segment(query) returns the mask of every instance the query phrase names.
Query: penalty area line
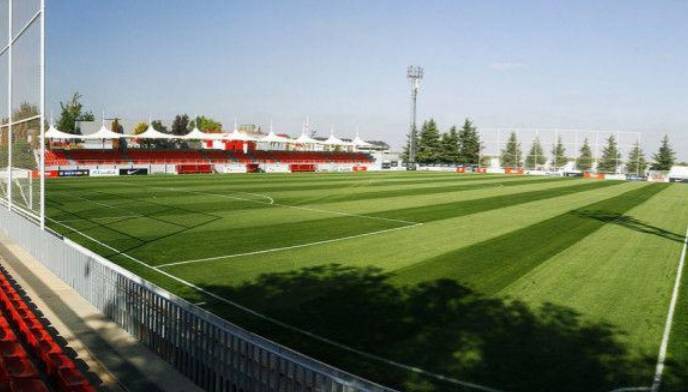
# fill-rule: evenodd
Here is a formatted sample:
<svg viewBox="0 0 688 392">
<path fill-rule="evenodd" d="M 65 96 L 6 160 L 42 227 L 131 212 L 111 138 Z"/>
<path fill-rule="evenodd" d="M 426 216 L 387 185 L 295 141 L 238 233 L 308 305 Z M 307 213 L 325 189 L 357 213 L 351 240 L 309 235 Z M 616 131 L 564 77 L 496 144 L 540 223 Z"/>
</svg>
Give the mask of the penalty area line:
<svg viewBox="0 0 688 392">
<path fill-rule="evenodd" d="M 376 235 L 413 228 L 422 225 L 422 223 L 415 223 L 415 224 L 365 233 L 325 240 L 318 241 L 302 244 L 268 249 L 257 251 L 247 252 L 197 259 L 186 260 L 158 265 L 157 268 L 163 268 L 181 265 L 215 261 L 226 259 L 270 253 L 278 252 L 302 248 L 326 244 Z"/>
<path fill-rule="evenodd" d="M 332 346 L 361 356 L 372 360 L 451 384 L 458 385 L 475 390 L 486 392 L 503 392 L 502 390 L 483 385 L 457 379 L 428 371 L 417 367 L 411 366 L 381 357 L 377 355 L 360 350 L 321 336 L 281 321 L 259 312 L 244 306 L 225 297 L 218 295 L 159 268 L 149 264 L 125 253 L 69 226 L 47 217 L 48 219 L 69 229 L 85 238 L 118 254 L 144 267 L 157 272 L 173 280 L 208 296 L 216 300 L 241 310 L 258 318 L 292 331 L 309 337 Z M 397 229 L 406 228 L 402 227 Z"/>
</svg>

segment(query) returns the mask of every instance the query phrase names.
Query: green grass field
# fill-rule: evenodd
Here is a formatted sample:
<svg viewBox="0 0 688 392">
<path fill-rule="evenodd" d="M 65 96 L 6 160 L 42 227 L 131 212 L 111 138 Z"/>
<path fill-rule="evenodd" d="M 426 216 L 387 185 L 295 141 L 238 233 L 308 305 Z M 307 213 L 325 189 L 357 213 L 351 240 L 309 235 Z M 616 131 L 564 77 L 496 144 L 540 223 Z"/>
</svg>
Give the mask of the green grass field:
<svg viewBox="0 0 688 392">
<path fill-rule="evenodd" d="M 456 379 L 509 391 L 606 391 L 621 387 L 651 385 L 688 220 L 688 186 L 538 177 L 459 175 L 451 173 L 372 173 L 336 174 L 137 177 L 59 179 L 48 181 L 47 203 L 50 227 L 184 298 L 253 331 L 332 364 L 389 386 L 412 391 L 464 391 Z M 662 390 L 688 390 L 688 290 L 680 296 Z"/>
</svg>

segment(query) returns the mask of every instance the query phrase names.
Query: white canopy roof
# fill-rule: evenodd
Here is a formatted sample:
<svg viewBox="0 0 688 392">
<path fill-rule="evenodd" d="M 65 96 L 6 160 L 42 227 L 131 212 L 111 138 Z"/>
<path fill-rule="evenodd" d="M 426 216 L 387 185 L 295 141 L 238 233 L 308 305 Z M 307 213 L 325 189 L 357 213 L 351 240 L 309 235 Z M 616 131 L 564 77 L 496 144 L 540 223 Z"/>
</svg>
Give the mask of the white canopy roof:
<svg viewBox="0 0 688 392">
<path fill-rule="evenodd" d="M 323 144 L 330 145 L 339 145 L 341 146 L 346 145 L 350 145 L 350 143 L 345 142 L 339 138 L 335 137 L 333 132 L 332 131 L 329 137 L 329 138 L 324 141 Z"/>
<path fill-rule="evenodd" d="M 146 130 L 142 133 L 134 136 L 135 138 L 148 139 L 176 139 L 180 137 L 174 135 L 163 133 L 157 130 L 150 124 Z"/>
<path fill-rule="evenodd" d="M 308 136 L 307 136 L 305 132 L 303 132 L 298 138 L 294 140 L 295 143 L 304 144 L 319 144 L 324 142 L 319 141 Z"/>
<path fill-rule="evenodd" d="M 361 139 L 358 134 L 357 134 L 352 143 L 354 145 L 357 147 L 369 147 L 373 146 L 373 145 Z"/>
<path fill-rule="evenodd" d="M 275 143 L 288 143 L 292 142 L 292 140 L 286 137 L 277 135 L 271 130 L 269 134 L 259 140 L 260 142 Z"/>
<path fill-rule="evenodd" d="M 201 131 L 196 127 L 194 127 L 192 131 L 191 131 L 187 134 L 181 137 L 182 139 L 189 140 L 208 140 L 213 139 L 212 134 L 205 134 L 207 133 Z"/>
<path fill-rule="evenodd" d="M 88 140 L 99 139 L 105 139 L 110 140 L 117 139 L 125 137 L 125 135 L 117 133 L 109 129 L 103 124 L 101 128 L 96 132 L 91 134 L 84 135 L 80 138 Z"/>
<path fill-rule="evenodd" d="M 236 129 L 235 129 L 230 133 L 222 134 L 224 135 L 223 139 L 235 140 L 242 141 L 253 141 L 257 140 L 253 137 L 244 133 L 240 132 Z"/>
<path fill-rule="evenodd" d="M 49 128 L 45 133 L 45 137 L 51 139 L 80 139 L 84 137 L 81 135 L 72 134 L 60 131 L 54 127 L 55 126 L 51 124 Z"/>
</svg>

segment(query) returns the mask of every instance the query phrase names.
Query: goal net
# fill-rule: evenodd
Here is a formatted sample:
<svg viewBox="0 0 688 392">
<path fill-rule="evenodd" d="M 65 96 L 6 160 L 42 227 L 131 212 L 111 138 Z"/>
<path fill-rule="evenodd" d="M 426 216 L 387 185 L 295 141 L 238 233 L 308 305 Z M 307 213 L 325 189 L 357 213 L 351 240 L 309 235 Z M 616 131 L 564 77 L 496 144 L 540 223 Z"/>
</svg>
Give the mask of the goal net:
<svg viewBox="0 0 688 392">
<path fill-rule="evenodd" d="M 14 206 L 23 210 L 33 215 L 37 208 L 37 204 L 34 198 L 34 194 L 38 190 L 34 190 L 35 184 L 34 178 L 32 170 L 20 168 L 12 168 L 11 171 L 6 168 L 0 168 L 0 197 L 6 206 L 11 187 L 11 195 Z"/>
<path fill-rule="evenodd" d="M 0 0 L 0 60 L 0 202 L 25 216 L 42 219 L 44 210 L 42 177 L 34 176 L 34 173 L 41 173 L 42 132 L 45 128 L 44 103 L 45 82 L 44 77 L 44 0 Z"/>
</svg>

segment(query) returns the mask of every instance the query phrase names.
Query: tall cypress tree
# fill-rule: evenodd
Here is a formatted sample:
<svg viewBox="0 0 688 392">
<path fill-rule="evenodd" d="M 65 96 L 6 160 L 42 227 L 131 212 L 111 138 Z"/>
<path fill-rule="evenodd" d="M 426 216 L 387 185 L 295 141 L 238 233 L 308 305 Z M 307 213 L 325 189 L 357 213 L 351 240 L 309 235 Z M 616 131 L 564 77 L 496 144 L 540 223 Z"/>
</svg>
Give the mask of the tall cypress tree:
<svg viewBox="0 0 688 392">
<path fill-rule="evenodd" d="M 481 147 L 480 137 L 476 128 L 470 119 L 465 119 L 463 126 L 458 136 L 459 151 L 458 158 L 461 163 L 470 164 L 478 164 L 480 155 Z"/>
<path fill-rule="evenodd" d="M 580 147 L 579 155 L 576 161 L 576 166 L 578 170 L 585 171 L 589 170 L 593 167 L 594 160 L 591 147 L 590 147 L 588 139 L 586 138 L 581 148 Z"/>
<path fill-rule="evenodd" d="M 607 145 L 603 149 L 602 155 L 598 164 L 597 170 L 600 172 L 611 173 L 615 173 L 619 165 L 621 158 L 621 154 L 618 148 L 618 144 L 613 134 L 607 140 Z"/>
<path fill-rule="evenodd" d="M 502 167 L 522 167 L 522 152 L 520 143 L 518 142 L 516 132 L 511 132 L 510 136 L 505 147 L 501 152 L 500 162 Z"/>
<path fill-rule="evenodd" d="M 647 167 L 647 163 L 643 152 L 640 146 L 639 142 L 636 142 L 633 147 L 629 154 L 628 159 L 626 165 L 626 169 L 627 173 L 640 175 L 644 173 L 644 172 Z"/>
<path fill-rule="evenodd" d="M 444 163 L 454 163 L 458 162 L 459 156 L 458 134 L 456 126 L 452 126 L 448 132 L 443 134 L 441 140 L 441 153 L 440 160 Z"/>
<path fill-rule="evenodd" d="M 668 135 L 665 135 L 662 140 L 661 145 L 657 153 L 653 155 L 653 161 L 652 170 L 670 170 L 674 164 L 676 159 L 675 154 L 669 143 Z"/>
<path fill-rule="evenodd" d="M 440 134 L 434 119 L 430 119 L 423 124 L 420 134 L 417 153 L 417 162 L 422 163 L 438 163 L 441 152 L 440 138 Z"/>
<path fill-rule="evenodd" d="M 566 156 L 566 150 L 562 142 L 561 137 L 558 138 L 552 149 L 552 162 L 554 167 L 560 168 L 566 165 L 569 159 Z"/>
<path fill-rule="evenodd" d="M 525 160 L 525 166 L 529 169 L 533 169 L 537 167 L 546 163 L 546 158 L 542 146 L 538 137 L 536 137 L 533 141 L 529 152 Z"/>
</svg>

